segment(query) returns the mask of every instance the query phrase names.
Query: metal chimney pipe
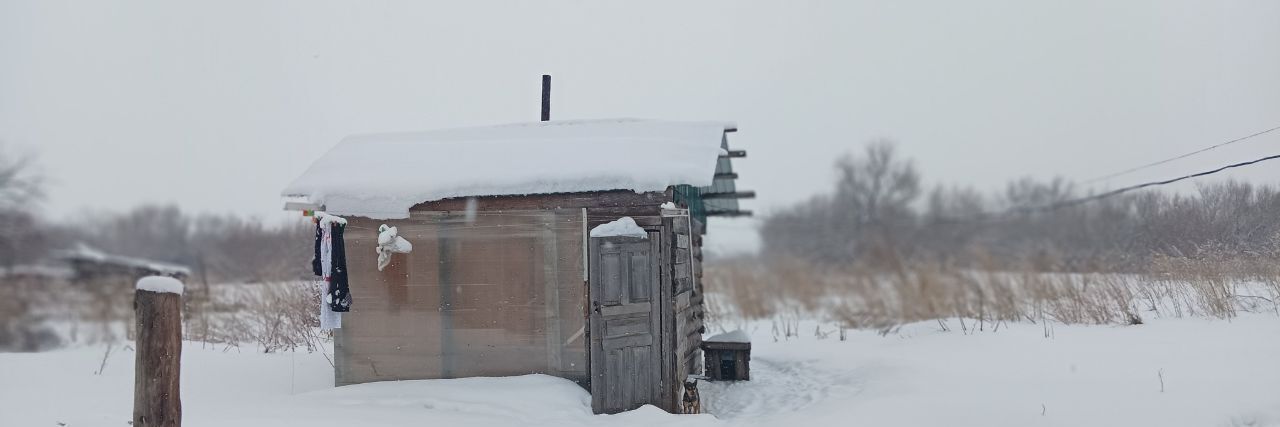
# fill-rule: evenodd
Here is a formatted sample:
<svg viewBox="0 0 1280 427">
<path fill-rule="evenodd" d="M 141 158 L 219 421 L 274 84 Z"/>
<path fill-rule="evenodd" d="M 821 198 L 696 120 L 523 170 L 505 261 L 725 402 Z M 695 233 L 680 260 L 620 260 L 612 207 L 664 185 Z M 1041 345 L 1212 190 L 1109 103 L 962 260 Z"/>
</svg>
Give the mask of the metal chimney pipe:
<svg viewBox="0 0 1280 427">
<path fill-rule="evenodd" d="M 542 75 L 542 87 L 541 110 L 541 121 L 550 121 L 550 105 L 551 83 L 551 75 Z"/>
</svg>

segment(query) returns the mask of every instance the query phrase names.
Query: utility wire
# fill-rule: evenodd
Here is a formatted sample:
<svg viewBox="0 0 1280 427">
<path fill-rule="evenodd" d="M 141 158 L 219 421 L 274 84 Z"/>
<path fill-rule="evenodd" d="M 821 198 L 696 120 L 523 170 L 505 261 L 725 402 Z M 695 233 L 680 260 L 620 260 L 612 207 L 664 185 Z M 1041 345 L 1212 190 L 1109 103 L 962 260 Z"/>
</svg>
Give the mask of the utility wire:
<svg viewBox="0 0 1280 427">
<path fill-rule="evenodd" d="M 1255 164 L 1270 160 L 1280 159 L 1280 153 L 1254 160 L 1231 164 L 1214 169 L 1159 181 L 1155 181 L 1124 187 L 1094 195 L 1061 201 L 1040 206 L 1026 207 L 1015 207 L 996 214 L 981 214 L 968 218 L 945 218 L 938 222 L 956 224 L 967 224 L 987 222 L 998 222 L 1019 214 L 1047 213 L 1064 208 L 1105 199 L 1125 193 L 1145 188 L 1166 185 L 1189 179 L 1215 174 L 1226 170 Z"/>
<path fill-rule="evenodd" d="M 1082 182 L 1082 184 L 1088 184 L 1124 175 L 1144 169 L 1168 163 L 1221 147 L 1243 141 L 1275 131 L 1280 130 L 1280 126 L 1278 126 L 1228 141 L 1217 144 L 1198 150 L 1163 160 L 1106 175 L 1093 178 Z"/>
<path fill-rule="evenodd" d="M 1251 165 L 1269 160 L 1280 159 L 1280 154 L 1265 157 L 1254 160 L 1227 165 L 1215 169 L 1182 176 L 1165 180 L 1149 182 L 1125 187 L 1091 196 L 1068 200 L 1038 207 L 1012 209 L 1006 213 L 1024 213 L 1045 212 L 1107 198 L 1128 192 L 1144 188 L 1171 184 L 1180 181 L 1210 175 L 1229 169 Z M 1280 129 L 1279 127 L 1271 130 Z"/>
<path fill-rule="evenodd" d="M 1231 164 L 1214 169 L 1159 181 L 1154 181 L 1125 187 L 1090 196 L 1076 198 L 1040 206 L 1012 208 L 995 214 L 980 214 L 967 218 L 941 218 L 936 221 L 945 224 L 970 224 L 988 222 L 997 222 L 1019 214 L 1045 213 L 1063 208 L 1101 200 L 1129 192 L 1150 187 L 1166 185 L 1189 179 L 1201 177 L 1218 173 L 1230 169 L 1247 166 L 1271 160 L 1280 159 L 1280 154 L 1277 154 L 1253 160 Z"/>
</svg>

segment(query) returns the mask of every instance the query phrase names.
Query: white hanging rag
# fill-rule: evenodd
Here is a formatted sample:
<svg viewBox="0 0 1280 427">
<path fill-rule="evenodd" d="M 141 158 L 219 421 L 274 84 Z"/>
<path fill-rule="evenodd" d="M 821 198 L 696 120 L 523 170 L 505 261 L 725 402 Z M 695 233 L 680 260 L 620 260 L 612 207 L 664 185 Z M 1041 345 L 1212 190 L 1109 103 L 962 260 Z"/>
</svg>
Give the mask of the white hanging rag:
<svg viewBox="0 0 1280 427">
<path fill-rule="evenodd" d="M 321 230 L 321 246 L 320 251 L 321 263 L 322 279 L 327 283 L 330 277 L 332 269 L 332 244 L 331 223 L 327 221 L 320 221 L 319 226 Z"/>
<path fill-rule="evenodd" d="M 332 311 L 330 306 L 324 299 L 328 294 L 327 289 L 328 281 L 321 281 L 320 286 L 322 297 L 320 303 L 320 327 L 322 331 L 327 331 L 341 328 L 342 313 Z"/>
<path fill-rule="evenodd" d="M 392 253 L 410 253 L 413 247 L 411 243 L 398 235 L 398 229 L 384 224 L 379 227 L 378 246 L 374 249 L 378 255 L 378 270 L 381 271 L 390 263 Z"/>
<path fill-rule="evenodd" d="M 318 225 L 321 230 L 321 243 L 320 247 L 321 269 L 323 275 L 320 287 L 321 297 L 320 304 L 321 308 L 319 317 L 322 331 L 326 331 L 341 328 L 341 313 L 332 311 L 330 307 L 328 285 L 332 269 L 332 242 L 331 225 L 333 221 L 330 216 L 326 215 L 319 220 Z"/>
</svg>

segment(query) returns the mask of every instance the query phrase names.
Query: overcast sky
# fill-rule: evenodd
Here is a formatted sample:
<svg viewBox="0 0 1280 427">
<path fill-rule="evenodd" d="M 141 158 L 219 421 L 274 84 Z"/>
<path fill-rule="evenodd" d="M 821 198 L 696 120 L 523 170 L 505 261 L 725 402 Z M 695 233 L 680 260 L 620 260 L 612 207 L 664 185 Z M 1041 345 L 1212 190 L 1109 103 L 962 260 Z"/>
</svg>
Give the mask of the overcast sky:
<svg viewBox="0 0 1280 427">
<path fill-rule="evenodd" d="M 296 1 L 0 1 L 0 139 L 8 152 L 35 151 L 52 184 L 43 210 L 59 220 L 90 209 L 123 210 L 143 202 L 174 202 L 189 211 L 237 212 L 279 221 L 279 191 L 344 135 L 538 120 L 539 75 L 554 74 L 553 119 L 625 117 L 737 121 L 731 144 L 750 153 L 738 163 L 741 187 L 759 192 L 743 206 L 762 214 L 830 188 L 833 158 L 874 138 L 891 137 L 917 162 L 929 183 L 957 183 L 990 190 L 1015 177 L 1088 179 L 1280 125 L 1280 1 L 852 2 L 471 2 L 445 5 L 411 2 Z M 1118 186 L 1280 152 L 1280 131 L 1103 184 Z M 713 220 L 707 246 L 724 251 L 754 246 L 753 220 Z M 1280 182 L 1280 164 L 1264 164 L 1229 176 L 1256 182 Z"/>
</svg>

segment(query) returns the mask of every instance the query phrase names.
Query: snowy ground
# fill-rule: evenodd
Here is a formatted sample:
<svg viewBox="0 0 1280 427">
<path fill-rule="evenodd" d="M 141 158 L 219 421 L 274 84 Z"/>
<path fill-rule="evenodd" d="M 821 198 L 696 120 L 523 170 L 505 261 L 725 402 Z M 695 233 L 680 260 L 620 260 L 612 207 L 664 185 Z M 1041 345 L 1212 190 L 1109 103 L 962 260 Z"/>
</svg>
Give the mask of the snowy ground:
<svg viewBox="0 0 1280 427">
<path fill-rule="evenodd" d="M 1158 319 L 1139 326 L 1055 326 L 1047 339 L 1044 327 L 1027 323 L 1002 325 L 998 332 L 940 332 L 936 322 L 910 325 L 884 338 L 870 331 L 850 332 L 848 341 L 814 337 L 814 323 L 801 323 L 802 337 L 774 343 L 769 321 L 748 325 L 755 341 L 751 382 L 703 385 L 704 407 L 716 416 L 672 416 L 650 407 L 614 416 L 591 416 L 587 393 L 569 382 L 544 376 L 383 383 L 333 388 L 331 367 L 321 353 L 266 354 L 207 348 L 191 342 L 183 351 L 184 424 L 188 426 L 386 426 L 437 425 L 460 426 L 541 425 L 679 426 L 764 425 L 985 426 L 1280 426 L 1280 318 L 1273 314 L 1249 314 L 1230 321 L 1195 319 Z M 105 345 L 31 354 L 0 354 L 0 426 L 125 426 L 131 416 L 133 352 L 117 345 L 99 376 Z"/>
</svg>

